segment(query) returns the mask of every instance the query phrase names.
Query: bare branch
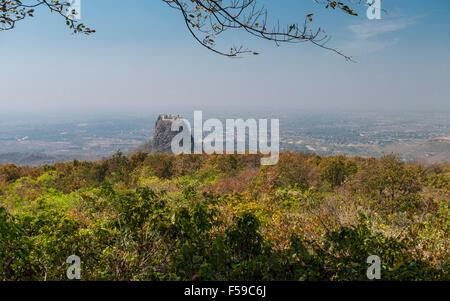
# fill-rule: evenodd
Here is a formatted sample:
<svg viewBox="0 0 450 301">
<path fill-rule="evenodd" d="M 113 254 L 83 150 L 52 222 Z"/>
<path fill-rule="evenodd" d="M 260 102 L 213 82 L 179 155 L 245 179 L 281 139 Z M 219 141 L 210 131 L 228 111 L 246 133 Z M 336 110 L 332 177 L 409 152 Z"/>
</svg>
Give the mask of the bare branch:
<svg viewBox="0 0 450 301">
<path fill-rule="evenodd" d="M 196 41 L 206 48 L 214 52 L 226 56 L 235 57 L 245 53 L 259 54 L 257 52 L 244 48 L 243 46 L 230 48 L 230 52 L 216 49 L 216 39 L 223 33 L 228 30 L 244 31 L 253 36 L 274 42 L 278 45 L 285 43 L 302 43 L 309 42 L 319 47 L 333 52 L 344 57 L 347 60 L 352 61 L 351 57 L 334 48 L 325 46 L 330 39 L 320 27 L 315 29 L 309 28 L 312 21 L 313 14 L 307 14 L 302 22 L 293 24 L 283 27 L 278 22 L 269 29 L 268 16 L 267 10 L 262 6 L 257 6 L 257 0 L 162 0 L 171 7 L 180 11 L 190 32 Z M 342 2 L 327 0 L 320 1 L 315 0 L 316 3 L 325 5 L 325 8 L 339 9 L 348 14 L 353 15 L 358 15 L 350 7 Z M 353 4 L 360 4 L 361 0 L 355 2 L 350 0 L 349 2 Z"/>
<path fill-rule="evenodd" d="M 347 60 L 352 61 L 351 57 L 334 48 L 327 46 L 330 38 L 321 27 L 312 28 L 313 14 L 306 14 L 303 22 L 282 26 L 279 21 L 273 25 L 268 23 L 268 11 L 262 6 L 257 5 L 257 0 L 161 0 L 180 12 L 190 33 L 197 42 L 209 50 L 224 56 L 235 57 L 247 53 L 260 54 L 242 46 L 230 48 L 226 50 L 217 49 L 216 42 L 220 35 L 229 30 L 245 32 L 252 36 L 273 42 L 277 45 L 289 43 L 304 43 L 309 42 L 314 45 L 333 52 L 343 57 Z M 33 17 L 36 9 L 41 6 L 63 17 L 68 27 L 75 33 L 91 34 L 95 32 L 72 17 L 76 12 L 70 12 L 70 3 L 56 0 L 0 0 L 0 32 L 15 28 L 17 22 L 21 21 L 28 17 Z M 327 0 L 313 0 L 318 4 L 330 9 L 339 10 L 351 15 L 358 15 L 349 5 L 359 5 L 363 0 L 343 0 L 339 1 Z"/>
</svg>

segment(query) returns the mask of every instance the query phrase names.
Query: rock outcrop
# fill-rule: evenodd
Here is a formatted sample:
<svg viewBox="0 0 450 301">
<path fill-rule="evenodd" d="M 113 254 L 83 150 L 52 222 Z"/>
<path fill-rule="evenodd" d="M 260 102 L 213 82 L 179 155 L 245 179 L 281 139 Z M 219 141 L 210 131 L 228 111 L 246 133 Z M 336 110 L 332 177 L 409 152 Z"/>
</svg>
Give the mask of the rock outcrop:
<svg viewBox="0 0 450 301">
<path fill-rule="evenodd" d="M 171 127 L 174 120 L 182 117 L 178 115 L 177 116 L 170 114 L 168 115 L 164 114 L 160 114 L 156 122 L 152 144 L 152 153 L 172 153 L 171 148 L 171 142 L 174 136 L 180 132 L 178 131 L 171 131 Z"/>
<path fill-rule="evenodd" d="M 158 153 L 172 153 L 171 149 L 171 145 L 172 139 L 181 131 L 171 131 L 171 127 L 173 122 L 177 119 L 183 118 L 179 115 L 165 114 L 163 113 L 158 116 L 155 126 L 154 134 L 153 139 L 144 144 L 139 150 L 149 153 L 153 154 Z"/>
</svg>

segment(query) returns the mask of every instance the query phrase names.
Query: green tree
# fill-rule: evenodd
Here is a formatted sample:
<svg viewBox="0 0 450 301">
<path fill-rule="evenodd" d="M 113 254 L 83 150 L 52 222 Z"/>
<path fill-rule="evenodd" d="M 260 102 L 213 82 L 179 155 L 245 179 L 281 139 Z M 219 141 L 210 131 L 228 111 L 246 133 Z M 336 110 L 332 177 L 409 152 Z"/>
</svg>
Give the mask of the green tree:
<svg viewBox="0 0 450 301">
<path fill-rule="evenodd" d="M 5 208 L 0 206 L 0 280 L 22 280 L 27 278 L 30 279 L 35 279 L 38 269 L 35 265 L 35 261 L 31 255 L 31 243 L 25 232 L 23 230 L 18 224 L 15 218 L 11 215 L 7 213 Z"/>
<path fill-rule="evenodd" d="M 320 176 L 321 180 L 328 182 L 332 187 L 336 187 L 342 185 L 347 178 L 351 175 L 357 172 L 357 167 L 355 163 L 351 160 L 347 160 L 344 156 L 341 155 L 336 157 L 328 157 L 322 160 L 321 165 L 321 169 Z"/>
<path fill-rule="evenodd" d="M 404 209 L 408 206 L 413 205 L 416 200 L 421 189 L 421 178 L 423 171 L 419 166 L 409 166 L 402 162 L 398 156 L 394 155 L 387 155 L 378 160 L 370 159 L 365 162 L 353 179 L 353 185 L 365 195 L 369 196 L 376 201 L 376 207 L 384 211 L 393 212 L 397 210 Z"/>
</svg>

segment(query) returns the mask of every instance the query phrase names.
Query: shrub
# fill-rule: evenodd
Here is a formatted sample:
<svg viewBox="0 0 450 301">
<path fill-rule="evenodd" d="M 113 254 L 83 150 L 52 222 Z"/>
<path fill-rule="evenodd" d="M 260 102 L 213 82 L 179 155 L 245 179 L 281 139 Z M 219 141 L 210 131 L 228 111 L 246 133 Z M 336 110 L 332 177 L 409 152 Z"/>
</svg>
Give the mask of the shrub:
<svg viewBox="0 0 450 301">
<path fill-rule="evenodd" d="M 336 187 L 342 185 L 347 178 L 357 172 L 357 168 L 356 164 L 352 161 L 346 160 L 344 156 L 339 156 L 335 157 L 328 157 L 322 160 L 320 166 L 321 164 L 321 169 L 320 176 L 321 180 L 325 181 L 331 185 L 332 187 Z"/>
</svg>

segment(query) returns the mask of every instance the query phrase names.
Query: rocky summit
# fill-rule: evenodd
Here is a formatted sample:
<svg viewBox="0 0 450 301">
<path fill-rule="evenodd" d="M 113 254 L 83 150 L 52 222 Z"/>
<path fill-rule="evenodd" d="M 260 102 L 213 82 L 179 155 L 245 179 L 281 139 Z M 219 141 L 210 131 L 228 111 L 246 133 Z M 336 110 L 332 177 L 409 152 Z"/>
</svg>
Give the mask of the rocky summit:
<svg viewBox="0 0 450 301">
<path fill-rule="evenodd" d="M 167 114 L 163 113 L 158 116 L 155 126 L 154 134 L 153 139 L 144 144 L 140 149 L 141 150 L 152 154 L 159 153 L 172 153 L 171 148 L 171 140 L 181 131 L 171 131 L 171 127 L 174 120 L 182 118 L 183 117 L 179 115 Z"/>
</svg>

